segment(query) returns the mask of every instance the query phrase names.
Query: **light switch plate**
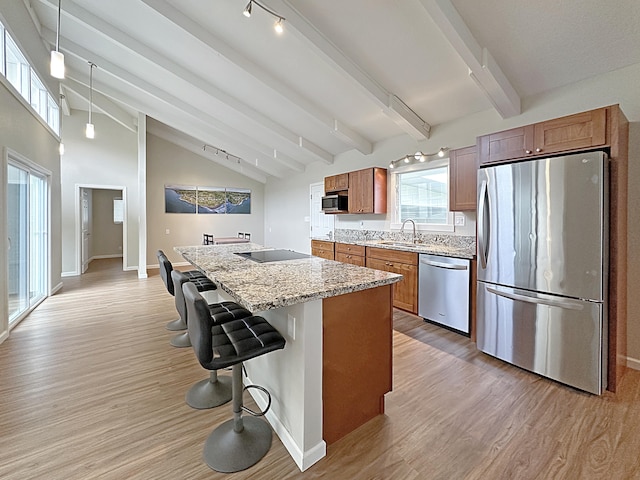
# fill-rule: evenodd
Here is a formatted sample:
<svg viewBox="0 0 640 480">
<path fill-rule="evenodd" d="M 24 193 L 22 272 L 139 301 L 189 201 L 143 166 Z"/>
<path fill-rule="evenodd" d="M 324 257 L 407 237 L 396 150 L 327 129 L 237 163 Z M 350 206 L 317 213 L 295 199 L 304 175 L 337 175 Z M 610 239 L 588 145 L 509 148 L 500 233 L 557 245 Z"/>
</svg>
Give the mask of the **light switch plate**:
<svg viewBox="0 0 640 480">
<path fill-rule="evenodd" d="M 454 215 L 454 225 L 457 226 L 464 226 L 465 224 L 465 218 L 464 214 L 460 213 L 461 212 L 456 212 Z"/>
</svg>

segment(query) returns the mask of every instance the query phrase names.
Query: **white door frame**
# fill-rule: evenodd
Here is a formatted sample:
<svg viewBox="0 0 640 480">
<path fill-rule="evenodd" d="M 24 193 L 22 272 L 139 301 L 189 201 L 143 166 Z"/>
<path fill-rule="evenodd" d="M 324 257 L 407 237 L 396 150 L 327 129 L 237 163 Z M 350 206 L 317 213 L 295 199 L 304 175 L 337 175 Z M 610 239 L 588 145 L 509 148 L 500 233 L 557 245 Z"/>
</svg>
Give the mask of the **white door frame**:
<svg viewBox="0 0 640 480">
<path fill-rule="evenodd" d="M 128 263 L 127 234 L 128 229 L 127 210 L 127 186 L 88 184 L 75 184 L 75 240 L 76 256 L 75 275 L 81 275 L 82 271 L 82 217 L 81 212 L 82 208 L 81 189 L 88 189 L 115 190 L 122 192 L 122 197 L 124 210 L 123 223 L 123 271 Z"/>
<path fill-rule="evenodd" d="M 2 158 L 0 173 L 0 196 L 3 206 L 0 213 L 0 231 L 4 232 L 0 240 L 0 247 L 2 254 L 7 255 L 8 244 L 7 226 L 6 209 L 5 205 L 7 192 L 6 187 L 8 164 L 11 163 L 18 167 L 35 173 L 45 178 L 47 203 L 46 212 L 46 237 L 47 259 L 45 277 L 45 296 L 39 300 L 37 304 L 31 305 L 10 327 L 8 321 L 8 270 L 0 271 L 0 294 L 2 298 L 0 302 L 1 309 L 0 326 L 0 343 L 9 337 L 9 331 L 19 324 L 38 304 L 51 295 L 51 194 L 51 186 L 52 172 L 46 168 L 34 162 L 23 155 L 7 147 L 3 147 Z M 6 255 L 3 263 L 8 266 Z"/>
</svg>

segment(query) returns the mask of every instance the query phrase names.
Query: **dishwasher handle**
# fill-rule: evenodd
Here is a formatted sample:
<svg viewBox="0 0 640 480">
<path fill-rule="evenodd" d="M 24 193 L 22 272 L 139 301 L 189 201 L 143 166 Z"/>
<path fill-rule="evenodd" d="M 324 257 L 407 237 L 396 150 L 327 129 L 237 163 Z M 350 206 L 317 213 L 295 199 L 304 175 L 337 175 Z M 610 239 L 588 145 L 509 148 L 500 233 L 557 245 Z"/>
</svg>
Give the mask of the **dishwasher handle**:
<svg viewBox="0 0 640 480">
<path fill-rule="evenodd" d="M 420 259 L 420 263 L 423 264 L 439 268 L 454 270 L 467 270 L 469 265 L 465 264 L 452 264 L 430 260 L 424 259 Z"/>
</svg>

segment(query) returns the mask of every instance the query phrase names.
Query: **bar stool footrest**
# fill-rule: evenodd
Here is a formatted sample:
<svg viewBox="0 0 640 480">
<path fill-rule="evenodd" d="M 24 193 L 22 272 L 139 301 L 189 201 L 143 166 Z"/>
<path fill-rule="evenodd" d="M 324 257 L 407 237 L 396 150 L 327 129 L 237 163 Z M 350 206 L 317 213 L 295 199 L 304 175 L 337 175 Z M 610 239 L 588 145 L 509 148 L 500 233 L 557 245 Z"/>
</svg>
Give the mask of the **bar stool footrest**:
<svg viewBox="0 0 640 480">
<path fill-rule="evenodd" d="M 243 392 L 249 389 L 256 389 L 261 391 L 266 394 L 268 398 L 268 402 L 266 408 L 262 411 L 256 412 L 243 405 L 241 407 L 242 410 L 250 415 L 257 417 L 266 415 L 270 408 L 272 401 L 271 395 L 268 390 L 263 387 L 258 385 L 250 384 L 243 387 Z"/>
</svg>

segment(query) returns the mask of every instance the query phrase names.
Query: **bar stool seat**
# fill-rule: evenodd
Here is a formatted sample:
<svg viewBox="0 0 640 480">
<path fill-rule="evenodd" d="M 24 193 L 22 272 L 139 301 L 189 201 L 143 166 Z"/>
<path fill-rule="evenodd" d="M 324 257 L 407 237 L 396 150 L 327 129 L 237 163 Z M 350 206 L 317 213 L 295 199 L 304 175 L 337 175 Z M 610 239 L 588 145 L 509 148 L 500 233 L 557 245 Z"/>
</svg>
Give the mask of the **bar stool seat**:
<svg viewBox="0 0 640 480">
<path fill-rule="evenodd" d="M 175 297 L 175 291 L 173 283 L 171 279 L 171 273 L 173 269 L 172 265 L 162 250 L 158 250 L 156 254 L 159 262 L 160 275 L 168 292 Z M 197 270 L 181 272 L 191 281 L 195 284 L 199 292 L 210 291 L 216 290 L 217 286 L 204 274 Z M 167 330 L 174 331 L 186 330 L 187 326 L 181 317 L 166 324 Z"/>
<path fill-rule="evenodd" d="M 210 468 L 219 472 L 230 473 L 247 469 L 259 461 L 269 450 L 272 440 L 272 432 L 270 426 L 263 420 L 253 417 L 242 418 L 242 410 L 260 417 L 267 412 L 254 413 L 242 405 L 242 362 L 285 347 L 286 342 L 282 335 L 263 318 L 258 316 L 252 316 L 219 324 L 214 323 L 205 300 L 191 283 L 187 282 L 182 286 L 188 313 L 188 330 L 196 356 L 203 367 L 210 370 L 216 370 L 232 366 L 233 409 L 234 417 L 215 428 L 205 442 L 203 457 Z"/>
</svg>

